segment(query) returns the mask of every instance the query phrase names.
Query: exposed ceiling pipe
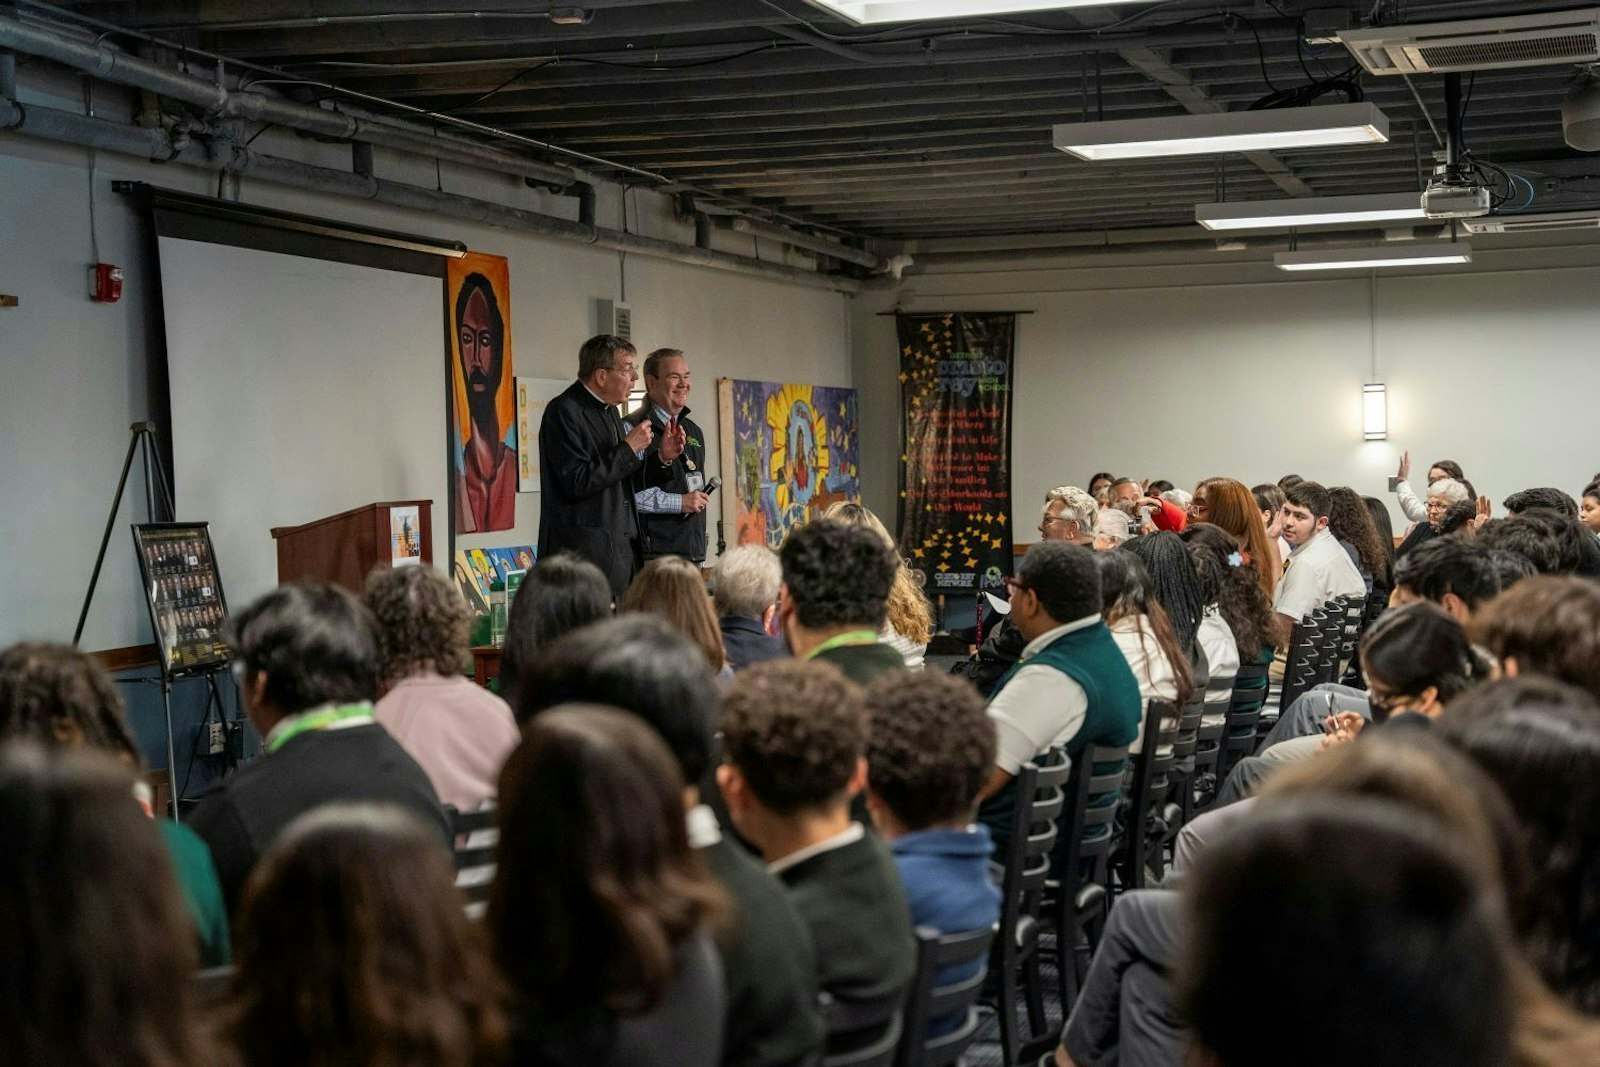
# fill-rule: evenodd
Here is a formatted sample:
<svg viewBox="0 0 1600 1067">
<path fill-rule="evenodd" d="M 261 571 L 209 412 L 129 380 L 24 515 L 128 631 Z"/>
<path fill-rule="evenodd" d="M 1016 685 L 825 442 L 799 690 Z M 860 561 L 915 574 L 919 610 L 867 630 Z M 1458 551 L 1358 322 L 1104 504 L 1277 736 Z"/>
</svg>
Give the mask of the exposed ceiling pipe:
<svg viewBox="0 0 1600 1067">
<path fill-rule="evenodd" d="M 794 248 L 815 252 L 880 273 L 886 269 L 885 261 L 880 256 L 818 237 L 740 217 L 732 217 L 728 224 L 733 231 L 757 237 L 774 240 Z"/>
<path fill-rule="evenodd" d="M 169 161 L 212 171 L 250 176 L 309 191 L 377 202 L 401 208 L 695 265 L 817 288 L 853 293 L 864 288 L 860 281 L 620 231 L 526 211 L 463 196 L 275 157 L 220 139 L 203 140 L 180 134 L 177 138 L 161 129 L 138 127 L 8 100 L 0 100 L 0 129 L 48 140 L 127 154 L 159 162 Z"/>
<path fill-rule="evenodd" d="M 325 137 L 367 142 L 419 154 L 460 159 L 482 167 L 562 188 L 578 179 L 573 169 L 532 160 L 401 120 L 385 119 L 349 108 L 336 111 L 246 89 L 234 89 L 129 54 L 111 46 L 72 38 L 49 28 L 31 25 L 13 16 L 0 14 L 0 48 L 49 59 L 106 81 L 148 91 L 201 108 L 209 118 L 224 117 L 271 123 Z"/>
</svg>

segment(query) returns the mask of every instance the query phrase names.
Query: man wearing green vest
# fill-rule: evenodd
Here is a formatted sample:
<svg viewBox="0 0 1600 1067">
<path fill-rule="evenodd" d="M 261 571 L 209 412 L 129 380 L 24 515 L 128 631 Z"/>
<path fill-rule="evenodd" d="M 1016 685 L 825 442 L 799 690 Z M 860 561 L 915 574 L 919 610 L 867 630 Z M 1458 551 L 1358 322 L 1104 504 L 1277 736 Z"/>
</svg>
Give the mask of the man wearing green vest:
<svg viewBox="0 0 1600 1067">
<path fill-rule="evenodd" d="M 1090 549 L 1063 541 L 1042 541 L 1032 546 L 1020 563 L 1016 577 L 1009 579 L 1011 620 L 1026 642 L 1018 664 L 1000 681 L 987 710 L 998 734 L 995 767 L 983 792 L 979 818 L 1000 838 L 1007 836 L 1013 808 L 1013 781 L 1023 765 L 1047 749 L 1061 744 L 1074 759 L 1090 744 L 1127 745 L 1136 738 L 1143 710 L 1137 681 L 1102 619 L 1100 577 Z"/>
<path fill-rule="evenodd" d="M 824 518 L 796 528 L 787 537 L 780 552 L 782 578 L 777 607 L 783 633 L 791 652 L 797 658 L 831 663 L 852 681 L 863 686 L 882 673 L 906 670 L 900 653 L 879 639 L 885 623 L 887 601 L 900 563 L 895 554 L 867 529 Z"/>
</svg>

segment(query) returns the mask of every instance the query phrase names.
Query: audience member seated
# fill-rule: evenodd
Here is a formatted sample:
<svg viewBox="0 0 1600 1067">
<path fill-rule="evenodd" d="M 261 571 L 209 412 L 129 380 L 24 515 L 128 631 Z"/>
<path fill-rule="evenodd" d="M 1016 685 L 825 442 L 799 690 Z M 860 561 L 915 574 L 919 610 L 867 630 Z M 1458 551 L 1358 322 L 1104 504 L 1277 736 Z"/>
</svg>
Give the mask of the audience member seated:
<svg viewBox="0 0 1600 1067">
<path fill-rule="evenodd" d="M 1019 564 L 1016 577 L 1011 579 L 1011 620 L 1026 642 L 1017 666 L 1002 680 L 987 709 L 997 733 L 996 763 L 981 794 L 979 818 L 1002 845 L 1013 815 L 1014 780 L 1023 765 L 1058 744 L 1074 759 L 1090 744 L 1129 745 L 1139 736 L 1144 714 L 1139 684 L 1101 615 L 1101 584 L 1096 552 L 1058 541 L 1033 544 Z"/>
<path fill-rule="evenodd" d="M 887 620 L 886 608 L 901 564 L 896 554 L 873 532 L 832 519 L 820 519 L 791 530 L 780 551 L 783 581 L 779 593 L 779 616 L 789 648 L 797 658 L 831 663 L 857 684 L 865 684 L 883 672 L 904 672 L 905 662 L 899 651 L 880 640 Z"/>
<path fill-rule="evenodd" d="M 268 850 L 247 883 L 238 918 L 238 962 L 221 1015 L 220 1030 L 244 1067 L 426 1063 L 435 1067 L 486 1067 L 503 1062 L 508 1027 L 501 1006 L 502 990 L 480 929 L 465 916 L 448 855 L 438 848 L 436 833 L 402 809 L 383 805 L 341 804 L 324 807 L 295 819 Z"/>
<path fill-rule="evenodd" d="M 1586 579 L 1540 576 L 1522 581 L 1492 601 L 1471 620 L 1470 632 L 1474 640 L 1496 659 L 1506 677 L 1541 674 L 1576 686 L 1600 697 L 1600 586 Z"/>
<path fill-rule="evenodd" d="M 922 670 L 925 652 L 933 631 L 932 609 L 915 573 L 900 556 L 895 540 L 875 514 L 861 504 L 837 501 L 826 509 L 823 517 L 873 532 L 899 563 L 886 605 L 886 620 L 879 638 L 900 653 L 908 670 Z"/>
<path fill-rule="evenodd" d="M 201 1026 L 191 976 L 198 962 L 192 922 L 172 873 L 168 849 L 155 825 L 133 801 L 137 781 L 127 763 L 98 752 L 47 750 L 26 740 L 0 746 L 0 979 L 0 1056 L 7 1064 L 74 1067 L 184 1067 L 219 1062 Z"/>
<path fill-rule="evenodd" d="M 1195 558 L 1197 571 L 1215 570 L 1221 574 L 1216 603 L 1218 611 L 1235 641 L 1239 664 L 1263 665 L 1271 660 L 1277 636 L 1277 620 L 1269 597 L 1257 579 L 1257 571 L 1246 562 L 1235 538 L 1220 527 L 1205 522 L 1191 522 L 1181 536 Z"/>
<path fill-rule="evenodd" d="M 734 822 L 786 887 L 816 946 L 820 989 L 840 1002 L 875 1001 L 909 987 L 916 965 L 908 903 L 888 847 L 850 816 L 851 799 L 865 787 L 868 722 L 860 691 L 830 665 L 797 661 L 775 661 L 742 671 L 725 690 L 722 724 L 726 761 L 718 770 L 718 780 Z"/>
<path fill-rule="evenodd" d="M 988 867 L 993 845 L 986 827 L 973 823 L 979 792 L 986 782 L 995 756 L 995 731 L 976 692 L 956 679 L 930 674 L 907 680 L 882 677 L 865 691 L 869 722 L 867 804 L 874 824 L 892 851 L 907 898 L 913 926 L 948 935 L 992 927 L 999 919 L 1000 894 Z M 981 961 L 948 967 L 935 978 L 940 986 L 968 979 L 982 968 Z M 957 1028 L 963 1020 L 957 1016 L 933 1021 L 929 1030 L 934 1036 Z"/>
<path fill-rule="evenodd" d="M 1281 536 L 1282 508 L 1286 500 L 1283 490 L 1274 483 L 1263 483 L 1252 488 L 1251 492 L 1261 513 L 1269 544 L 1276 554 L 1275 573 L 1281 571 L 1282 563 L 1290 555 L 1291 547 Z"/>
<path fill-rule="evenodd" d="M 1461 748 L 1501 787 L 1525 833 L 1532 881 L 1526 896 L 1529 905 L 1513 915 L 1527 959 L 1552 991 L 1589 1016 L 1600 1014 L 1600 705 L 1583 690 L 1549 679 L 1531 675 L 1489 683 L 1464 696 L 1440 723 L 1441 735 Z"/>
<path fill-rule="evenodd" d="M 1149 490 L 1134 479 L 1124 477 L 1116 480 L 1111 487 L 1111 499 L 1114 507 L 1125 512 L 1135 522 L 1136 532 L 1145 532 L 1146 526 L 1150 530 L 1180 531 L 1186 522 L 1185 509 L 1158 497 L 1155 490 Z"/>
<path fill-rule="evenodd" d="M 1395 540 L 1391 516 L 1387 504 L 1376 496 L 1360 496 L 1361 500 L 1366 507 L 1379 536 L 1380 543 L 1385 550 L 1388 571 L 1392 573 L 1394 562 Z"/>
<path fill-rule="evenodd" d="M 688 636 L 700 650 L 711 667 L 720 677 L 731 677 L 732 669 L 727 663 L 719 625 L 698 566 L 681 556 L 664 556 L 649 561 L 634 578 L 624 595 L 620 607 L 621 612 L 653 614 L 664 619 Z"/>
<path fill-rule="evenodd" d="M 1409 481 L 1411 464 L 1408 451 L 1402 453 L 1397 474 L 1395 491 L 1400 509 L 1407 519 L 1415 523 L 1421 523 L 1429 518 L 1424 500 L 1418 498 Z M 1465 476 L 1460 465 L 1450 460 L 1441 460 L 1431 465 L 1427 475 L 1428 487 L 1445 480 L 1454 480 L 1465 485 Z"/>
<path fill-rule="evenodd" d="M 1283 534 L 1293 547 L 1274 597 L 1274 608 L 1280 617 L 1280 626 L 1285 634 L 1296 624 L 1327 602 L 1343 597 L 1365 597 L 1366 584 L 1350 558 L 1327 528 L 1331 504 L 1328 491 L 1316 482 L 1304 481 L 1286 491 L 1287 501 L 1283 510 Z"/>
<path fill-rule="evenodd" d="M 416 761 L 373 719 L 373 704 L 379 668 L 376 628 L 371 615 L 350 593 L 331 585 L 285 584 L 259 598 L 230 619 L 225 629 L 244 710 L 263 740 L 263 756 L 208 790 L 188 823 L 210 847 L 230 912 L 236 911 L 244 881 L 260 856 L 288 824 L 304 812 L 338 801 L 394 802 L 437 830 L 441 849 L 449 847 L 451 827 L 431 782 Z"/>
<path fill-rule="evenodd" d="M 1335 487 L 1329 491 L 1329 531 L 1341 544 L 1348 545 L 1355 553 L 1355 562 L 1369 594 L 1375 593 L 1386 598 L 1392 585 L 1391 574 L 1393 547 L 1384 545 L 1370 513 L 1361 496 L 1348 487 Z"/>
<path fill-rule="evenodd" d="M 1196 636 L 1197 645 L 1204 660 L 1206 674 L 1209 680 L 1205 694 L 1207 720 L 1221 722 L 1231 704 L 1232 686 L 1222 684 L 1236 679 L 1241 662 L 1239 644 L 1219 604 L 1230 579 L 1232 568 L 1222 559 L 1209 552 L 1197 550 L 1192 543 L 1185 541 L 1185 549 L 1189 554 L 1199 586 L 1200 602 L 1204 605 Z"/>
<path fill-rule="evenodd" d="M 1180 649 L 1175 631 L 1162 605 L 1156 600 L 1147 570 L 1137 556 L 1127 549 L 1095 556 L 1103 592 L 1103 617 L 1114 642 L 1137 681 L 1141 705 L 1154 699 L 1178 706 L 1187 701 L 1195 689 L 1190 659 Z M 1143 737 L 1133 742 L 1136 749 Z"/>
<path fill-rule="evenodd" d="M 66 645 L 19 644 L 0 652 L 0 741 L 29 740 L 50 748 L 99 750 L 138 773 L 143 763 L 123 715 L 123 703 L 110 676 L 90 657 Z M 230 936 L 227 910 L 209 849 L 193 831 L 162 814 L 157 824 L 198 938 L 201 964 L 210 968 L 230 962 Z M 138 780 L 129 799 L 152 817 L 151 793 L 147 784 Z"/>
<path fill-rule="evenodd" d="M 1074 486 L 1060 486 L 1047 492 L 1038 528 L 1042 540 L 1059 540 L 1094 548 L 1096 527 L 1100 509 L 1093 496 Z"/>
<path fill-rule="evenodd" d="M 1191 691 L 1203 689 L 1209 676 L 1207 663 L 1197 641 L 1205 607 L 1203 588 L 1192 560 L 1179 535 L 1166 532 L 1158 532 L 1132 541 L 1123 548 L 1138 558 L 1143 565 L 1148 581 L 1148 599 L 1162 608 L 1172 629 L 1176 649 L 1191 668 Z"/>
<path fill-rule="evenodd" d="M 1448 512 L 1453 505 L 1472 502 L 1472 493 L 1464 483 L 1453 478 L 1444 478 L 1433 483 L 1428 487 L 1425 506 L 1425 518 L 1416 522 L 1396 550 L 1396 559 L 1402 558 L 1421 543 L 1442 535 Z"/>
<path fill-rule="evenodd" d="M 812 1063 L 822 1048 L 822 1027 L 816 1004 L 818 985 L 815 952 L 809 933 L 779 882 L 731 838 L 723 835 L 709 803 L 721 800 L 714 783 L 709 781 L 720 692 L 708 665 L 699 660 L 689 639 L 663 620 L 643 615 L 630 615 L 589 625 L 559 640 L 542 654 L 533 667 L 520 715 L 528 720 L 547 707 L 586 699 L 635 714 L 661 734 L 689 784 L 684 798 L 689 841 L 731 901 L 731 915 L 713 932 L 724 963 L 728 1008 L 723 1043 L 723 1067 L 785 1067 Z"/>
<path fill-rule="evenodd" d="M 1194 521 L 1203 521 L 1219 527 L 1233 538 L 1243 563 L 1253 569 L 1265 594 L 1270 598 L 1277 586 L 1282 568 L 1282 563 L 1262 521 L 1254 496 L 1241 482 L 1231 478 L 1212 477 L 1197 485 L 1190 507 Z"/>
<path fill-rule="evenodd" d="M 527 722 L 524 740 L 507 761 L 500 782 L 500 837 L 487 921 L 495 955 L 512 991 L 513 1063 L 552 1067 L 718 1067 L 726 1000 L 719 958 L 707 932 L 726 901 L 689 845 L 684 816 L 685 781 L 660 736 L 635 716 L 616 709 L 572 704 L 542 712 Z"/>
<path fill-rule="evenodd" d="M 520 677 L 542 648 L 573 629 L 612 615 L 613 597 L 607 578 L 593 563 L 565 551 L 540 559 L 526 575 L 510 607 L 501 660 L 500 693 L 512 708 L 517 708 Z"/>
<path fill-rule="evenodd" d="M 1594 482 L 1584 488 L 1580 505 L 1580 520 L 1588 531 L 1597 538 L 1600 538 L 1600 482 Z"/>
<path fill-rule="evenodd" d="M 782 580 L 781 567 L 777 555 L 764 545 L 751 544 L 731 547 L 717 558 L 713 574 L 714 604 L 728 664 L 736 671 L 756 663 L 787 656 L 788 652 L 777 630 L 777 597 Z"/>
<path fill-rule="evenodd" d="M 1096 518 L 1093 549 L 1100 551 L 1105 551 L 1116 548 L 1131 538 L 1135 533 L 1132 520 L 1129 515 L 1122 511 L 1110 507 L 1101 509 Z"/>
<path fill-rule="evenodd" d="M 1116 476 L 1108 472 L 1096 472 L 1086 484 L 1089 495 L 1096 498 L 1103 492 L 1109 493 L 1111 485 L 1116 481 Z"/>
<path fill-rule="evenodd" d="M 374 717 L 423 767 L 442 802 L 463 811 L 475 810 L 493 798 L 500 767 L 520 738 L 507 703 L 463 675 L 470 667 L 469 632 L 472 614 L 456 585 L 431 567 L 375 568 L 366 582 L 362 600 L 377 622 L 380 663 L 379 675 L 387 689 L 374 708 Z"/>
<path fill-rule="evenodd" d="M 1490 667 L 1471 646 L 1459 623 L 1433 603 L 1419 602 L 1389 610 L 1373 624 L 1361 641 L 1359 656 L 1368 684 L 1366 707 L 1346 707 L 1329 693 L 1328 712 L 1323 721 L 1325 734 L 1290 738 L 1265 749 L 1262 755 L 1240 759 L 1218 791 L 1216 803 L 1219 808 L 1257 791 L 1261 783 L 1285 763 L 1301 760 L 1354 738 L 1368 723 L 1420 726 L 1438 717 L 1452 701 L 1489 675 Z"/>
<path fill-rule="evenodd" d="M 1484 853 L 1394 802 L 1346 798 L 1307 798 L 1266 813 L 1215 846 L 1183 888 L 1187 949 L 1179 973 L 1180 1000 L 1193 1024 L 1198 1055 L 1217 1067 L 1263 1067 L 1291 1063 L 1299 1067 L 1500 1067 L 1513 1062 L 1516 970 L 1504 914 Z M 1242 1012 L 1241 1004 L 1303 1005 L 1332 999 L 1338 1012 L 1325 1021 L 1295 1011 Z"/>
</svg>

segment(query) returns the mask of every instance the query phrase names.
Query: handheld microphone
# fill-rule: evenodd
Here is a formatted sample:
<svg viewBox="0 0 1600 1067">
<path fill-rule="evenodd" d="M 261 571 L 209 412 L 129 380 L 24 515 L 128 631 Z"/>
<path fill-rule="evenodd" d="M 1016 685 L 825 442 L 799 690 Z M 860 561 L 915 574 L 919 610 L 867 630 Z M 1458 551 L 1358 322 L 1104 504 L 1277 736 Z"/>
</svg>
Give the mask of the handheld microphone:
<svg viewBox="0 0 1600 1067">
<path fill-rule="evenodd" d="M 708 496 L 714 494 L 723 482 L 720 476 L 713 476 L 707 482 L 704 491 Z"/>
</svg>

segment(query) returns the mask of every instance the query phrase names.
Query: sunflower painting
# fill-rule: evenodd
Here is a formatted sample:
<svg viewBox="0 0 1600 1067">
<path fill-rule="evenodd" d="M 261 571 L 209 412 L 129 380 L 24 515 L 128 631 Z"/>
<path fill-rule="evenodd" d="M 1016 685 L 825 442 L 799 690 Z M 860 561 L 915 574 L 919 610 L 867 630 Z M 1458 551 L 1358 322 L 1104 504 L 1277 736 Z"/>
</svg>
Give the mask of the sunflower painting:
<svg viewBox="0 0 1600 1067">
<path fill-rule="evenodd" d="M 764 543 L 776 549 L 792 527 L 811 520 L 836 501 L 859 501 L 857 395 L 853 389 L 797 384 L 723 379 L 719 381 L 723 455 L 735 457 L 732 491 L 724 502 L 724 522 L 735 531 L 737 544 Z"/>
</svg>

